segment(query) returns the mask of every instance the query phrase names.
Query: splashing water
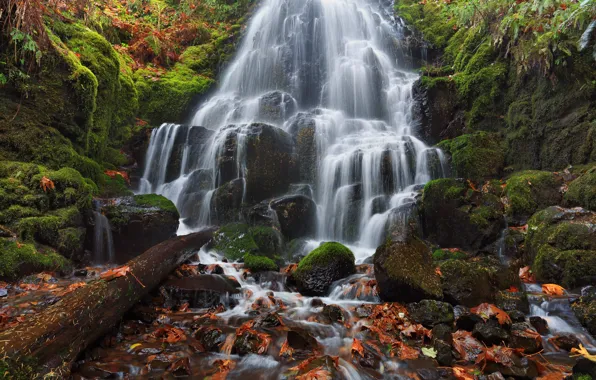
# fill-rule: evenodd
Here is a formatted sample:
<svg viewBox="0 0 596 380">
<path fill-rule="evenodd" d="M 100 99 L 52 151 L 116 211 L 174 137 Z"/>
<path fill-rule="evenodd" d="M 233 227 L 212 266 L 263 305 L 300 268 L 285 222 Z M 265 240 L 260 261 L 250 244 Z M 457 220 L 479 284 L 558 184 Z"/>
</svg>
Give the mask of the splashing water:
<svg viewBox="0 0 596 380">
<path fill-rule="evenodd" d="M 398 220 L 401 206 L 415 202 L 415 186 L 444 175 L 444 157 L 440 150 L 428 147 L 416 137 L 412 117 L 412 88 L 419 75 L 400 66 L 402 32 L 400 24 L 392 17 L 392 3 L 369 0 L 314 0 L 302 2 L 286 0 L 265 0 L 253 18 L 236 58 L 227 70 L 215 95 L 198 109 L 190 124 L 198 127 L 165 124 L 153 131 L 140 191 L 163 194 L 177 204 L 183 219 L 196 212 L 194 225 L 181 225 L 181 233 L 212 224 L 212 199 L 215 189 L 231 179 L 223 177 L 217 166 L 231 134 L 236 136 L 235 178 L 242 180 L 244 202 L 246 195 L 246 139 L 251 122 L 262 122 L 290 132 L 301 119 L 313 125 L 317 159 L 314 179 L 307 186 L 318 206 L 317 239 L 335 240 L 373 249 L 382 241 L 388 223 Z"/>
<path fill-rule="evenodd" d="M 114 245 L 111 227 L 109 221 L 106 216 L 102 214 L 97 205 L 96 206 L 96 210 L 93 211 L 94 221 L 93 262 L 97 264 L 113 263 L 115 259 Z"/>
</svg>

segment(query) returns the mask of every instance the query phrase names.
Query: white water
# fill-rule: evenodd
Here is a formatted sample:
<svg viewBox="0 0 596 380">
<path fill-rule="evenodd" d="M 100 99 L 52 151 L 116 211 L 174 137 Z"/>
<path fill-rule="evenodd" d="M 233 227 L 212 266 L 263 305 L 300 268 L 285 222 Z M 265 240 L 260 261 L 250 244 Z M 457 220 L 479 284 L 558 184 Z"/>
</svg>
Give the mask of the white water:
<svg viewBox="0 0 596 380">
<path fill-rule="evenodd" d="M 189 137 L 193 129 L 167 123 L 153 131 L 140 193 L 161 193 L 176 203 L 183 216 L 192 212 L 186 203 L 191 193 L 199 213 L 196 225 L 181 225 L 180 234 L 212 223 L 210 202 L 214 189 L 223 184 L 217 164 L 224 151 L 226 139 L 232 134 L 237 135 L 236 178 L 247 177 L 245 145 L 249 122 L 263 122 L 288 131 L 298 112 L 304 113 L 310 122 L 314 123 L 318 162 L 316 180 L 310 184 L 318 209 L 317 239 L 348 242 L 371 251 L 382 241 L 388 223 L 397 219 L 398 207 L 414 202 L 414 186 L 444 175 L 444 160 L 441 151 L 429 147 L 417 138 L 412 118 L 412 87 L 419 75 L 401 66 L 398 47 L 402 36 L 399 24 L 392 16 L 392 4 L 371 0 L 264 0 L 251 22 L 237 56 L 223 76 L 218 92 L 198 109 L 190 125 L 202 126 L 215 131 L 201 147 Z M 190 179 L 198 171 L 210 177 L 210 187 L 199 189 Z M 188 132 L 182 151 L 175 144 L 183 130 Z M 168 173 L 168 166 L 175 160 L 182 161 L 177 173 Z"/>
<path fill-rule="evenodd" d="M 106 216 L 99 211 L 93 211 L 94 219 L 94 229 L 93 262 L 97 264 L 113 263 L 115 258 L 113 238 L 110 223 Z"/>
</svg>

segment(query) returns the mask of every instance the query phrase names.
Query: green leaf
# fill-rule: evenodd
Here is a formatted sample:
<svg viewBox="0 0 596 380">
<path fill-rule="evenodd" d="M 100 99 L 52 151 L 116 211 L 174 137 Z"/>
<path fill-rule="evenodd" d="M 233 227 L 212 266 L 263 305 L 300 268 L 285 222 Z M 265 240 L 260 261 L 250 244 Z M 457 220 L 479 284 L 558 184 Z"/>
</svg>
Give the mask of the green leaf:
<svg viewBox="0 0 596 380">
<path fill-rule="evenodd" d="M 423 347 L 421 350 L 424 355 L 431 358 L 436 358 L 437 354 L 437 351 L 432 347 Z"/>
</svg>

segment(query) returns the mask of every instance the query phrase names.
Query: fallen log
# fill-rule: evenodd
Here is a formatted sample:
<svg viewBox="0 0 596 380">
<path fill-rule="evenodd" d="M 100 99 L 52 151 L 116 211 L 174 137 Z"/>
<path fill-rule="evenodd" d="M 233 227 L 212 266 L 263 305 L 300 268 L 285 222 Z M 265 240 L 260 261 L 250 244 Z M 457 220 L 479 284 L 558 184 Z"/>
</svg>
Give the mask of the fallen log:
<svg viewBox="0 0 596 380">
<path fill-rule="evenodd" d="M 13 328 L 0 332 L 0 379 L 3 371 L 26 373 L 28 378 L 39 377 L 49 374 L 61 378 L 67 376 L 73 363 L 82 351 L 107 333 L 115 326 L 125 313 L 150 291 L 161 283 L 171 272 L 211 239 L 215 230 L 211 229 L 189 235 L 174 238 L 159 244 L 126 264 L 132 273 L 110 280 L 96 280 L 66 296 L 58 302 Z"/>
</svg>

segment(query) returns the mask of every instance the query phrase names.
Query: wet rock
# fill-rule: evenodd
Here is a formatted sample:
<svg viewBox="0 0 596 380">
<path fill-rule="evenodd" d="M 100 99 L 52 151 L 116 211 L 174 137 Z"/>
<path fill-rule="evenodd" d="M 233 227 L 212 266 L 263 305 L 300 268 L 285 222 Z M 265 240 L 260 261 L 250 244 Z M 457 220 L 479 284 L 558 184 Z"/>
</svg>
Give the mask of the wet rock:
<svg viewBox="0 0 596 380">
<path fill-rule="evenodd" d="M 593 293 L 594 287 L 586 287 L 591 289 L 582 290 L 582 296 L 576 301 L 571 305 L 574 312 L 581 324 L 594 336 L 596 336 L 596 294 Z"/>
<path fill-rule="evenodd" d="M 221 347 L 226 339 L 226 334 L 219 328 L 212 326 L 203 326 L 195 333 L 195 337 L 208 352 L 219 352 Z"/>
<path fill-rule="evenodd" d="M 112 229 L 117 263 L 123 263 L 141 254 L 148 249 L 175 236 L 179 223 L 179 214 L 174 204 L 163 196 L 152 194 L 120 198 L 106 201 L 102 207 L 102 211 L 109 221 Z M 94 233 L 88 233 L 91 238 Z"/>
<path fill-rule="evenodd" d="M 507 181 L 506 193 L 508 200 L 507 216 L 510 222 L 519 225 L 525 224 L 530 216 L 536 212 L 550 206 L 560 204 L 562 197 L 559 190 L 563 181 L 552 172 L 529 170 L 515 173 Z"/>
<path fill-rule="evenodd" d="M 0 298 L 3 298 L 8 296 L 8 292 L 6 288 L 0 288 Z"/>
<path fill-rule="evenodd" d="M 74 275 L 76 277 L 86 277 L 88 273 L 88 270 L 83 268 L 84 269 L 81 269 L 75 270 Z"/>
<path fill-rule="evenodd" d="M 507 312 L 515 310 L 518 310 L 525 313 L 529 313 L 529 304 L 525 292 L 500 291 L 496 294 L 495 305 L 501 309 Z"/>
<path fill-rule="evenodd" d="M 432 329 L 432 335 L 433 339 L 439 339 L 444 341 L 450 344 L 452 343 L 452 337 L 453 329 L 452 324 L 448 324 L 440 323 L 441 324 L 436 324 Z"/>
<path fill-rule="evenodd" d="M 551 343 L 560 349 L 567 351 L 571 351 L 572 348 L 578 348 L 581 343 L 579 339 L 575 336 L 570 334 L 561 334 L 549 339 L 550 344 Z"/>
<path fill-rule="evenodd" d="M 279 124 L 286 120 L 296 112 L 297 106 L 296 100 L 289 94 L 281 91 L 272 91 L 259 97 L 259 119 L 268 122 Z"/>
<path fill-rule="evenodd" d="M 319 298 L 313 298 L 311 302 L 311 307 L 324 307 L 325 305 L 325 303 Z"/>
<path fill-rule="evenodd" d="M 489 320 L 477 323 L 474 327 L 472 332 L 473 336 L 482 342 L 489 346 L 492 345 L 502 345 L 509 340 L 509 333 L 494 319 L 489 319 Z"/>
<path fill-rule="evenodd" d="M 267 314 L 260 319 L 256 321 L 255 326 L 266 328 L 274 328 L 278 327 L 283 326 L 282 318 L 279 314 L 275 312 L 272 312 Z"/>
<path fill-rule="evenodd" d="M 164 290 L 175 304 L 180 305 L 184 303 L 189 303 L 190 308 L 207 308 L 216 306 L 226 301 L 228 295 L 240 293 L 239 291 L 229 279 L 220 275 L 200 275 L 192 277 L 187 277 L 179 279 L 172 279 L 165 282 L 162 286 Z"/>
<path fill-rule="evenodd" d="M 424 299 L 442 299 L 442 294 L 439 277 L 435 272 L 429 247 L 422 241 L 415 237 L 410 237 L 406 242 L 388 242 L 378 247 L 374 256 L 375 276 L 377 283 L 379 295 L 383 301 L 414 302 Z"/>
<path fill-rule="evenodd" d="M 304 354 L 309 355 L 316 352 L 320 349 L 319 345 L 317 341 L 307 330 L 300 328 L 296 327 L 292 327 L 290 331 L 288 331 L 287 336 L 287 340 L 289 347 L 297 351 L 302 351 Z"/>
<path fill-rule="evenodd" d="M 215 190 L 210 207 L 211 209 L 211 214 L 214 220 L 213 221 L 222 224 L 238 221 L 240 216 L 242 203 L 242 199 L 244 192 L 244 180 L 239 178 L 225 183 Z"/>
<path fill-rule="evenodd" d="M 571 288 L 593 284 L 596 279 L 596 213 L 579 208 L 573 209 L 566 209 L 558 207 L 550 207 L 533 215 L 528 222 L 528 232 L 526 240 L 526 247 L 533 261 L 532 269 L 536 275 L 538 281 L 559 284 L 567 288 Z"/>
<path fill-rule="evenodd" d="M 512 310 L 508 312 L 507 312 L 513 323 L 524 322 L 525 320 L 526 314 L 518 310 Z"/>
<path fill-rule="evenodd" d="M 436 358 L 437 362 L 442 366 L 451 366 L 454 362 L 454 358 L 451 345 L 445 341 L 440 339 L 434 339 L 432 344 L 437 353 Z"/>
<path fill-rule="evenodd" d="M 256 332 L 258 331 L 248 329 L 237 335 L 232 348 L 232 353 L 243 356 L 243 355 L 254 354 L 266 354 L 267 349 L 269 345 L 270 338 L 265 334 Z"/>
<path fill-rule="evenodd" d="M 512 324 L 509 346 L 515 348 L 519 348 L 523 349 L 525 354 L 532 354 L 541 351 L 543 347 L 540 335 L 529 323 L 522 322 Z"/>
<path fill-rule="evenodd" d="M 491 284 L 490 273 L 477 263 L 460 260 L 449 260 L 440 264 L 440 269 L 442 273 L 441 281 L 445 299 L 454 304 L 460 304 L 469 307 L 474 307 L 483 302 L 492 302 L 494 298 L 493 290 Z"/>
<path fill-rule="evenodd" d="M 300 181 L 308 183 L 314 183 L 317 175 L 317 164 L 318 156 L 316 138 L 316 123 L 314 117 L 311 113 L 306 113 L 300 112 L 293 117 L 289 122 L 288 131 L 293 138 L 296 145 L 296 149 L 298 156 L 298 161 L 300 177 Z"/>
<path fill-rule="evenodd" d="M 510 366 L 506 366 L 502 364 L 492 363 L 494 362 L 486 362 L 486 366 L 484 368 L 484 373 L 491 373 L 498 372 L 507 377 L 511 376 L 516 379 L 525 379 L 529 380 L 537 378 L 539 373 L 535 363 L 527 358 L 523 358 L 521 359 L 516 356 L 513 356 L 514 364 Z"/>
<path fill-rule="evenodd" d="M 337 323 L 341 324 L 345 323 L 348 319 L 346 314 L 340 306 L 336 305 L 325 305 L 322 310 L 321 315 L 325 321 L 327 321 L 330 323 Z"/>
<path fill-rule="evenodd" d="M 474 252 L 496 240 L 505 226 L 504 213 L 504 208 L 498 196 L 488 193 L 468 191 L 468 186 L 463 180 L 451 179 L 439 179 L 427 183 L 424 189 L 422 201 L 421 213 L 424 235 L 428 240 L 443 247 L 457 247 Z"/>
<path fill-rule="evenodd" d="M 327 294 L 332 283 L 355 273 L 355 259 L 353 253 L 346 247 L 339 243 L 333 242 L 324 243 L 301 260 L 296 271 L 291 275 L 297 286 L 301 294 L 313 296 L 323 296 Z"/>
<path fill-rule="evenodd" d="M 271 208 L 276 212 L 282 234 L 289 240 L 310 236 L 315 233 L 317 213 L 317 206 L 313 200 L 303 195 L 293 195 L 284 197 L 271 202 Z"/>
<path fill-rule="evenodd" d="M 472 313 L 466 306 L 459 305 L 454 308 L 454 314 L 456 326 L 456 329 L 461 330 L 472 331 L 476 324 L 483 321 L 481 317 L 476 314 Z"/>
<path fill-rule="evenodd" d="M 414 118 L 420 125 L 423 140 L 429 145 L 433 145 L 446 138 L 453 138 L 459 135 L 464 126 L 462 121 L 461 126 L 451 125 L 450 121 L 455 119 L 457 104 L 456 87 L 450 82 L 439 81 L 432 87 L 424 85 L 420 79 L 414 85 L 412 90 L 414 102 L 412 113 Z"/>
<path fill-rule="evenodd" d="M 408 312 L 410 319 L 425 326 L 431 328 L 435 325 L 443 323 L 449 324 L 454 322 L 454 313 L 453 308 L 449 303 L 432 300 L 423 300 L 417 303 L 411 303 L 407 305 Z"/>
<path fill-rule="evenodd" d="M 325 378 L 331 380 L 339 380 L 344 378 L 339 371 L 339 357 L 324 356 L 314 357 L 305 360 L 295 367 L 297 371 L 292 371 L 286 374 L 287 377 L 296 377 L 308 374 L 310 372 L 316 370 L 317 373 L 324 374 Z"/>
<path fill-rule="evenodd" d="M 547 335 L 549 332 L 548 322 L 544 319 L 540 317 L 536 316 L 531 316 L 529 319 L 530 324 L 533 326 L 540 335 Z"/>
<path fill-rule="evenodd" d="M 596 211 L 596 168 L 592 168 L 569 184 L 568 190 L 565 194 L 565 201 L 572 206 L 580 206 L 593 211 Z"/>
<path fill-rule="evenodd" d="M 574 378 L 582 379 L 581 375 L 588 375 L 592 377 L 592 378 L 596 378 L 596 362 L 589 360 L 585 358 L 580 358 L 574 366 L 572 371 L 573 371 Z"/>
<path fill-rule="evenodd" d="M 485 378 L 488 380 L 505 380 L 505 377 L 499 372 L 495 372 L 490 374 Z"/>
</svg>

